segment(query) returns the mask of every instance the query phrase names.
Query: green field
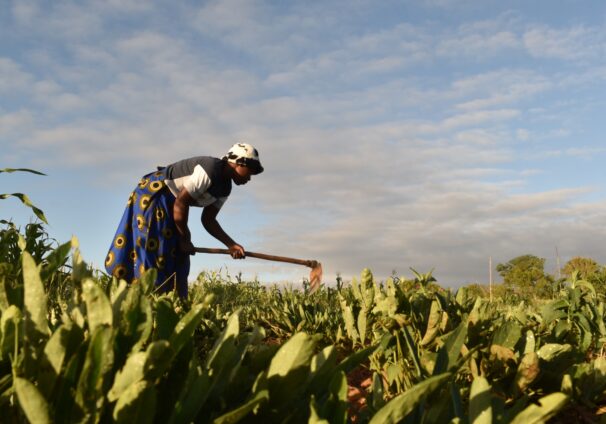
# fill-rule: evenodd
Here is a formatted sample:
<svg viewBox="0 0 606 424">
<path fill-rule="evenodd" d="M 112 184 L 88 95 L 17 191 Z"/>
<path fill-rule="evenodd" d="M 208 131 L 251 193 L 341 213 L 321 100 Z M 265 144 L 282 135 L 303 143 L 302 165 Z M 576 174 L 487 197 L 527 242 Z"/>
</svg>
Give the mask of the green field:
<svg viewBox="0 0 606 424">
<path fill-rule="evenodd" d="M 61 245 L 50 238 L 41 222 L 20 228 L 4 220 L 0 226 L 0 410 L 3 422 L 233 423 L 237 422 L 382 423 L 473 423 L 592 422 L 599 422 L 606 401 L 605 313 L 604 268 L 589 260 L 570 261 L 561 279 L 542 273 L 541 260 L 527 254 L 497 267 L 505 280 L 490 292 L 479 284 L 452 290 L 443 289 L 429 273 L 376 281 L 369 270 L 362 270 L 360 278 L 347 283 L 339 279 L 311 294 L 306 284 L 303 289 L 279 288 L 211 272 L 202 273 L 191 287 L 189 300 L 154 293 L 155 270 L 151 270 L 136 284 L 129 286 L 89 267 L 80 256 L 76 239 Z"/>
</svg>

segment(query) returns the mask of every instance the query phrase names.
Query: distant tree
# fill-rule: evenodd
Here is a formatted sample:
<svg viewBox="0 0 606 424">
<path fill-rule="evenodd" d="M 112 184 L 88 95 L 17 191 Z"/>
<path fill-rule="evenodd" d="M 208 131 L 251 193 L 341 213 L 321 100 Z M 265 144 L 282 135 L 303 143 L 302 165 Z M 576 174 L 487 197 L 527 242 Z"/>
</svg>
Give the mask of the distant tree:
<svg viewBox="0 0 606 424">
<path fill-rule="evenodd" d="M 592 278 L 596 274 L 600 272 L 601 268 L 599 264 L 594 260 L 590 258 L 580 257 L 574 257 L 567 262 L 560 272 L 567 277 L 570 277 L 574 271 L 578 271 L 581 279 L 587 280 Z"/>
<path fill-rule="evenodd" d="M 497 265 L 496 269 L 503 278 L 504 285 L 511 289 L 522 298 L 541 297 L 551 296 L 553 288 L 553 277 L 545 273 L 544 269 L 545 259 L 533 255 L 527 254 L 511 259 L 506 263 Z"/>
<path fill-rule="evenodd" d="M 599 294 L 606 296 L 606 266 L 601 265 L 591 258 L 581 257 L 574 257 L 565 264 L 561 271 L 566 278 L 570 278 L 576 270 L 578 273 L 578 278 L 580 278 L 591 283 Z"/>
<path fill-rule="evenodd" d="M 482 285 L 478 283 L 472 283 L 465 286 L 466 287 L 469 294 L 470 295 L 474 297 L 480 297 L 485 298 L 489 297 L 490 292 L 490 288 L 486 285 Z"/>
</svg>

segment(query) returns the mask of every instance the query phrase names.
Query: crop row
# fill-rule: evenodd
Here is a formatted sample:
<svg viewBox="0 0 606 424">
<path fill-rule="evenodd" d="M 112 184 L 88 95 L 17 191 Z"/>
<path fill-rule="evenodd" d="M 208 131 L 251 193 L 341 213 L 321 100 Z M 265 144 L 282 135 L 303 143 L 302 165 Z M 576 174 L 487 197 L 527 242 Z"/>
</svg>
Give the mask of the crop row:
<svg viewBox="0 0 606 424">
<path fill-rule="evenodd" d="M 30 224 L 22 234 L 11 224 L 4 224 L 0 239 L 0 409 L 6 422 L 297 422 L 360 422 L 383 423 L 410 422 L 529 423 L 572 414 L 595 416 L 606 395 L 606 360 L 601 353 L 606 339 L 604 302 L 591 285 L 574 274 L 553 299 L 514 306 L 480 297 L 463 287 L 455 293 L 438 288 L 431 274 L 416 273 L 413 280 L 393 278 L 380 283 L 365 269 L 358 280 L 314 292 L 265 286 L 257 282 L 232 281 L 215 273 L 203 273 L 191 289 L 189 301 L 153 293 L 154 270 L 132 286 L 90 270 L 79 255 L 76 241 L 52 247 L 40 225 Z"/>
</svg>

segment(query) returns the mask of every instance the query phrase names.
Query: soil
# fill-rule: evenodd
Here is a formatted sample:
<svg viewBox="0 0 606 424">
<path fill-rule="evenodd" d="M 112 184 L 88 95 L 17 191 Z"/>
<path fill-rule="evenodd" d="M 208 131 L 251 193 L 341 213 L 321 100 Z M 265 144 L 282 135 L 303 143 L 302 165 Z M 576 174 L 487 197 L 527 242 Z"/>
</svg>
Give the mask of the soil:
<svg viewBox="0 0 606 424">
<path fill-rule="evenodd" d="M 372 383 L 372 371 L 362 364 L 350 372 L 347 376 L 348 388 L 348 392 L 347 396 L 349 405 L 348 414 L 350 423 L 356 423 L 360 422 L 359 417 L 362 412 L 367 408 L 367 403 L 368 389 Z"/>
</svg>

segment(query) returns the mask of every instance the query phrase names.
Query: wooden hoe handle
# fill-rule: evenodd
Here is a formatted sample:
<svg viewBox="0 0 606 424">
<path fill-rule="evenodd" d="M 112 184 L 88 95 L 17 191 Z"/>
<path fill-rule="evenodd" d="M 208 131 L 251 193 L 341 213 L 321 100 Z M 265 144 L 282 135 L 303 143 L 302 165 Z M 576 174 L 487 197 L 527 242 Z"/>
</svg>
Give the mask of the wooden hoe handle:
<svg viewBox="0 0 606 424">
<path fill-rule="evenodd" d="M 267 254 L 248 251 L 246 251 L 246 256 L 254 257 L 255 258 L 273 261 L 284 262 L 302 265 L 307 266 L 313 268 L 317 266 L 318 262 L 314 260 L 305 260 Z M 219 248 L 215 248 L 195 247 L 194 250 L 199 253 L 224 254 L 230 254 L 230 251 L 227 249 Z"/>
</svg>

